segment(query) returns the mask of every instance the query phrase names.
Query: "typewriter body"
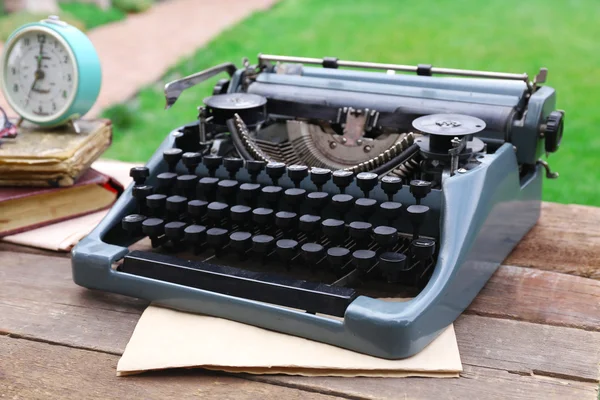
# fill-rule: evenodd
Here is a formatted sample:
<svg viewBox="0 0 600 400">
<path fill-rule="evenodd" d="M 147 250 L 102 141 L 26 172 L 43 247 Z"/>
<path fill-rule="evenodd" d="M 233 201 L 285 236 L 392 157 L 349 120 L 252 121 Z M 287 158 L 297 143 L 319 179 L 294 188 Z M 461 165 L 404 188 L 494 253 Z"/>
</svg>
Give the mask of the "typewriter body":
<svg viewBox="0 0 600 400">
<path fill-rule="evenodd" d="M 230 76 L 217 82 L 212 96 L 199 103 L 198 120 L 173 130 L 145 166 L 130 171 L 135 181 L 119 199 L 102 222 L 72 250 L 73 281 L 82 286 L 150 300 L 157 305 L 230 319 L 390 359 L 403 358 L 419 352 L 461 314 L 504 259 L 539 218 L 543 177 L 556 177 L 541 155 L 556 151 L 562 136 L 564 112 L 555 110 L 555 90 L 544 85 L 546 70 L 542 69 L 531 82 L 527 75 L 347 61 L 330 58 L 321 59 L 260 55 L 255 66 L 246 61 L 239 69 L 229 62 L 165 85 L 167 107 L 172 106 L 185 89 L 223 72 Z M 149 237 L 149 250 L 129 250 L 130 245 Z M 387 301 L 402 296 L 406 301 Z"/>
</svg>

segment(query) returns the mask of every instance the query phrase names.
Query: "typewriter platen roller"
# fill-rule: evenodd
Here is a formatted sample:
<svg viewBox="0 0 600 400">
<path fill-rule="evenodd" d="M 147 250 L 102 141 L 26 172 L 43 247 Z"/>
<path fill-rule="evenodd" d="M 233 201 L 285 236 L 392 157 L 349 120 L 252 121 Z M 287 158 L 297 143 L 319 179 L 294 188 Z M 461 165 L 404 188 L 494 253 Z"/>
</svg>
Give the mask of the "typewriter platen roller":
<svg viewBox="0 0 600 400">
<path fill-rule="evenodd" d="M 216 84 L 212 95 L 199 104 L 198 120 L 173 130 L 145 166 L 131 170 L 135 183 L 122 195 L 99 226 L 75 247 L 72 260 L 74 281 L 83 286 L 147 299 L 164 306 L 222 317 L 331 344 L 380 357 L 397 358 L 410 357 L 429 343 L 468 306 L 495 270 L 539 218 L 543 176 L 556 177 L 541 156 L 557 150 L 562 137 L 564 113 L 555 109 L 555 90 L 543 84 L 547 73 L 543 68 L 531 83 L 527 75 L 437 68 L 427 65 L 411 66 L 322 59 L 259 55 L 257 65 L 223 64 L 165 85 L 167 108 L 173 106 L 184 90 L 222 72 L 230 75 Z M 127 247 L 145 237 L 151 239 L 152 251 L 130 251 Z M 411 296 L 407 302 L 387 302 L 378 298 Z"/>
</svg>

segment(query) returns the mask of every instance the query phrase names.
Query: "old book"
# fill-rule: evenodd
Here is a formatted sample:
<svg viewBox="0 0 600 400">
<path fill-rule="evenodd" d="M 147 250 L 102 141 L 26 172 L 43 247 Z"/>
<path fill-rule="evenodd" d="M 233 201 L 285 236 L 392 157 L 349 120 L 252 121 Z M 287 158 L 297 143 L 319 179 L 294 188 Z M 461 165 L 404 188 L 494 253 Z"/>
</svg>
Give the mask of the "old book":
<svg viewBox="0 0 600 400">
<path fill-rule="evenodd" d="M 105 119 L 96 120 L 79 120 L 77 123 L 80 129 L 79 133 L 74 132 L 72 128 L 66 126 L 52 129 L 39 127 L 24 123 L 19 129 L 19 135 L 16 139 L 4 142 L 0 148 L 0 186 L 16 186 L 59 187 L 72 186 L 76 181 L 109 146 L 112 138 L 112 126 L 110 121 Z"/>
<path fill-rule="evenodd" d="M 123 190 L 122 186 L 111 178 L 90 168 L 73 186 L 62 188 L 25 188 L 11 187 L 0 188 L 0 237 L 10 235 L 90 213 L 109 207 Z"/>
</svg>

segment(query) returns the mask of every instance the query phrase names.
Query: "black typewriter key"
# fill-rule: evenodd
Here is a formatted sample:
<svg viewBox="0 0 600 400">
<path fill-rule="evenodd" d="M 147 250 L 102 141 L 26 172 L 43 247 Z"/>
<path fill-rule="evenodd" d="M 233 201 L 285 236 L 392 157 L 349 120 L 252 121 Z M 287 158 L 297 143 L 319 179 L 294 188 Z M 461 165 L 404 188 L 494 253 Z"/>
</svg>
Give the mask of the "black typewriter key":
<svg viewBox="0 0 600 400">
<path fill-rule="evenodd" d="M 339 215 L 342 220 L 346 213 L 351 209 L 355 199 L 351 196 L 346 194 L 338 194 L 333 196 L 331 200 L 333 204 L 335 210 Z"/>
<path fill-rule="evenodd" d="M 135 185 L 132 189 L 132 195 L 136 200 L 138 206 L 138 210 L 140 214 L 145 214 L 146 208 L 146 198 L 153 193 L 153 186 L 147 185 Z"/>
<path fill-rule="evenodd" d="M 182 154 L 182 162 L 186 168 L 187 168 L 190 175 L 194 175 L 198 166 L 202 161 L 202 154 L 197 152 L 187 152 Z"/>
<path fill-rule="evenodd" d="M 386 279 L 390 283 L 395 283 L 399 282 L 402 272 L 409 270 L 411 266 L 407 262 L 407 258 L 404 254 L 391 252 L 385 252 L 380 255 L 379 260 L 379 264 L 378 266 L 382 274 Z"/>
<path fill-rule="evenodd" d="M 251 249 L 253 244 L 252 241 L 252 234 L 248 232 L 239 231 L 233 233 L 229 236 L 230 242 L 230 246 L 234 252 L 236 252 L 240 258 L 244 257 L 247 251 Z"/>
<path fill-rule="evenodd" d="M 271 162 L 266 165 L 266 172 L 267 174 L 271 179 L 274 186 L 277 186 L 280 178 L 285 174 L 286 170 L 286 166 L 284 163 L 278 162 Z"/>
<path fill-rule="evenodd" d="M 357 250 L 352 253 L 352 259 L 353 263 L 358 270 L 365 272 L 369 271 L 377 262 L 377 257 L 375 252 L 371 250 L 361 249 L 362 250 Z"/>
<path fill-rule="evenodd" d="M 388 222 L 392 226 L 393 222 L 401 216 L 402 209 L 402 204 L 397 202 L 385 202 L 380 204 L 380 210 L 381 214 Z"/>
<path fill-rule="evenodd" d="M 378 182 L 378 175 L 374 173 L 368 172 L 360 172 L 356 177 L 356 182 L 358 186 L 363 192 L 365 197 L 369 197 L 369 193 L 377 186 Z"/>
<path fill-rule="evenodd" d="M 345 225 L 344 221 L 335 219 L 326 219 L 321 223 L 322 230 L 325 235 L 332 243 L 337 244 L 343 242 L 345 235 Z"/>
<path fill-rule="evenodd" d="M 354 174 L 350 171 L 342 170 L 338 170 L 333 173 L 333 182 L 339 189 L 341 194 L 344 194 L 347 187 L 352 183 L 354 179 Z"/>
<path fill-rule="evenodd" d="M 327 250 L 327 260 L 330 265 L 334 270 L 339 272 L 347 264 L 350 259 L 350 252 L 347 248 L 339 247 L 332 247 Z"/>
<path fill-rule="evenodd" d="M 239 182 L 235 180 L 222 180 L 218 182 L 217 189 L 217 193 L 225 200 L 229 203 L 234 203 L 235 199 L 239 186 Z"/>
<path fill-rule="evenodd" d="M 142 234 L 142 224 L 146 217 L 146 216 L 138 214 L 133 214 L 125 216 L 122 220 L 122 224 L 121 222 L 122 227 L 129 235 L 134 236 Z"/>
<path fill-rule="evenodd" d="M 377 209 L 377 201 L 373 199 L 367 198 L 360 198 L 355 201 L 354 207 L 356 211 L 361 217 L 363 221 L 368 221 L 369 219 Z"/>
<path fill-rule="evenodd" d="M 193 198 L 198 180 L 198 177 L 195 175 L 191 175 L 187 174 L 185 175 L 179 175 L 176 179 L 176 186 L 178 194 L 189 198 Z"/>
<path fill-rule="evenodd" d="M 202 160 L 208 171 L 210 177 L 214 177 L 217 169 L 220 167 L 223 161 L 223 157 L 216 155 L 211 155 L 213 154 L 204 156 Z"/>
<path fill-rule="evenodd" d="M 422 205 L 412 205 L 407 208 L 407 214 L 410 221 L 413 227 L 413 239 L 418 239 L 421 227 L 424 222 L 429 211 L 429 207 Z"/>
<path fill-rule="evenodd" d="M 320 230 L 321 222 L 321 217 L 315 215 L 305 214 L 300 217 L 298 227 L 300 232 L 306 233 L 310 238 L 316 238 Z"/>
<path fill-rule="evenodd" d="M 284 191 L 284 198 L 287 203 L 296 211 L 300 204 L 304 201 L 306 194 L 306 190 L 299 188 L 291 188 Z"/>
<path fill-rule="evenodd" d="M 236 179 L 236 176 L 238 172 L 244 165 L 244 160 L 240 158 L 224 158 L 223 160 L 223 164 L 224 168 L 228 171 L 230 180 L 231 179 Z"/>
<path fill-rule="evenodd" d="M 207 216 L 211 221 L 213 225 L 219 225 L 219 224 L 223 218 L 227 217 L 229 210 L 229 205 L 225 203 L 219 202 L 210 202 L 207 207 Z"/>
<path fill-rule="evenodd" d="M 142 223 L 142 233 L 151 238 L 151 243 L 153 248 L 160 246 L 161 242 L 159 238 L 160 236 L 164 235 L 164 231 L 165 223 L 163 219 L 157 218 L 146 218 Z"/>
<path fill-rule="evenodd" d="M 271 226 L 273 222 L 274 214 L 275 214 L 273 209 L 265 208 L 257 208 L 252 211 L 252 220 L 262 232 L 267 229 Z"/>
<path fill-rule="evenodd" d="M 432 258 L 435 251 L 435 241 L 430 239 L 421 238 L 411 241 L 411 255 L 420 262 L 421 266 L 425 267 L 427 262 Z"/>
<path fill-rule="evenodd" d="M 132 177 L 135 183 L 135 185 L 143 185 L 148 177 L 149 177 L 149 169 L 146 167 L 134 167 L 130 169 L 130 177 Z"/>
<path fill-rule="evenodd" d="M 260 184 L 254 183 L 245 183 L 239 186 L 239 192 L 242 198 L 247 205 L 253 206 L 257 203 L 259 196 L 261 188 Z"/>
<path fill-rule="evenodd" d="M 402 179 L 398 177 L 392 176 L 384 176 L 381 180 L 381 187 L 388 197 L 388 199 L 391 203 L 393 201 L 393 197 L 401 190 L 402 186 Z"/>
<path fill-rule="evenodd" d="M 227 229 L 219 228 L 211 228 L 206 231 L 206 241 L 208 245 L 214 249 L 215 255 L 220 256 L 224 246 L 228 243 L 229 239 L 229 232 Z"/>
<path fill-rule="evenodd" d="M 301 246 L 301 253 L 305 261 L 307 262 L 310 269 L 313 269 L 316 265 L 325 255 L 325 250 L 323 246 L 317 243 L 306 243 Z"/>
<path fill-rule="evenodd" d="M 165 224 L 164 228 L 165 236 L 173 242 L 177 243 L 184 239 L 184 230 L 187 224 L 183 222 L 179 221 L 173 221 Z"/>
<path fill-rule="evenodd" d="M 314 167 L 309 170 L 311 180 L 316 187 L 319 192 L 321 192 L 323 186 L 330 180 L 332 175 L 332 171 L 328 169 Z"/>
<path fill-rule="evenodd" d="M 204 177 L 199 180 L 196 189 L 197 198 L 198 197 L 207 201 L 214 201 L 216 197 L 216 193 L 218 185 L 219 179 L 212 177 Z"/>
<path fill-rule="evenodd" d="M 283 192 L 283 188 L 279 186 L 266 186 L 261 189 L 262 194 L 265 200 L 269 205 L 269 206 L 273 208 L 277 208 L 277 205 L 281 197 Z"/>
<path fill-rule="evenodd" d="M 360 244 L 367 244 L 371 236 L 372 226 L 369 222 L 354 221 L 349 224 L 349 233 L 350 237 Z"/>
<path fill-rule="evenodd" d="M 307 166 L 301 165 L 292 165 L 287 167 L 287 172 L 288 176 L 294 184 L 296 188 L 299 188 L 302 181 L 308 176 L 309 170 Z"/>
<path fill-rule="evenodd" d="M 267 163 L 265 161 L 255 160 L 249 160 L 247 161 L 246 162 L 246 168 L 250 176 L 251 180 L 252 183 L 256 183 L 258 175 L 262 172 L 265 167 Z"/>
<path fill-rule="evenodd" d="M 206 232 L 207 230 L 205 226 L 199 225 L 188 225 L 184 230 L 184 241 L 188 243 L 193 246 L 195 250 L 199 250 L 200 246 L 205 242 L 206 238 Z"/>
<path fill-rule="evenodd" d="M 262 260 L 265 261 L 267 256 L 272 251 L 275 246 L 275 240 L 273 236 L 268 235 L 264 235 L 256 235 L 252 237 L 252 251 L 257 254 L 260 255 Z"/>
<path fill-rule="evenodd" d="M 426 197 L 431 191 L 431 186 L 432 186 L 431 182 L 422 180 L 411 180 L 410 183 L 410 192 L 416 200 L 416 204 L 419 205 L 422 199 Z"/>
<path fill-rule="evenodd" d="M 320 215 L 325 207 L 329 202 L 329 194 L 325 192 L 310 192 L 306 197 L 306 203 L 316 214 Z"/>
<path fill-rule="evenodd" d="M 250 207 L 242 205 L 236 205 L 231 207 L 230 212 L 230 218 L 232 222 L 241 226 L 248 226 L 251 221 L 252 217 L 252 210 Z"/>
<path fill-rule="evenodd" d="M 187 211 L 192 217 L 196 222 L 201 222 L 200 221 L 207 211 L 208 202 L 201 200 L 192 200 L 187 203 Z"/>
<path fill-rule="evenodd" d="M 170 221 L 178 220 L 182 214 L 186 211 L 187 207 L 187 198 L 182 196 L 174 195 L 176 196 L 171 196 L 166 199 L 166 207 L 168 219 Z"/>
<path fill-rule="evenodd" d="M 289 270 L 289 262 L 297 255 L 298 242 L 294 240 L 290 239 L 281 239 L 276 242 L 276 253 L 285 264 L 286 262 L 286 266 Z"/>
<path fill-rule="evenodd" d="M 169 172 L 170 172 L 174 173 L 176 169 L 177 163 L 181 160 L 183 152 L 181 149 L 177 148 L 170 148 L 172 149 L 168 149 L 163 152 L 163 158 L 167 164 Z"/>
<path fill-rule="evenodd" d="M 146 205 L 149 210 L 149 215 L 157 217 L 162 216 L 165 212 L 166 200 L 167 196 L 163 194 L 152 194 L 146 197 Z"/>
<path fill-rule="evenodd" d="M 293 212 L 281 211 L 275 214 L 275 223 L 276 227 L 282 230 L 284 234 L 288 234 L 291 231 L 296 228 L 297 222 L 297 214 Z"/>
<path fill-rule="evenodd" d="M 374 240 L 381 248 L 385 250 L 389 250 L 393 248 L 397 244 L 398 240 L 398 233 L 396 229 L 392 227 L 386 226 L 377 226 L 373 231 Z"/>
<path fill-rule="evenodd" d="M 163 194 L 170 194 L 171 190 L 175 185 L 177 180 L 178 174 L 171 172 L 165 172 L 157 175 L 157 185 L 156 192 Z"/>
</svg>

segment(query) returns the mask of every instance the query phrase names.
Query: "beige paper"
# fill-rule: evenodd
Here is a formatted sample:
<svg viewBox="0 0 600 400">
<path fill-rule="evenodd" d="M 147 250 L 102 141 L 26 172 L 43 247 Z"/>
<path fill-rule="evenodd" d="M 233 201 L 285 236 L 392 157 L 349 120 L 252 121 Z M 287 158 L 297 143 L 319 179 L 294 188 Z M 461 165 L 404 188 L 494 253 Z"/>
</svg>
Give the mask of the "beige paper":
<svg viewBox="0 0 600 400">
<path fill-rule="evenodd" d="M 1 239 L 6 242 L 54 251 L 69 251 L 99 223 L 109 210 L 101 211 L 49 225 L 17 234 L 4 237 Z M 104 160 L 98 160 L 91 166 L 96 170 L 114 178 L 126 188 L 131 182 L 129 175 L 129 170 L 138 164 L 125 163 L 120 161 Z"/>
<path fill-rule="evenodd" d="M 122 357 L 117 364 L 117 376 L 129 375 L 151 370 L 200 367 L 231 372 L 242 372 L 256 374 L 280 374 L 314 376 L 356 376 L 389 377 L 424 376 L 431 377 L 457 377 L 462 367 L 454 330 L 452 324 L 432 343 L 415 356 L 400 360 L 389 360 L 373 357 L 319 342 L 280 333 L 224 319 L 182 312 L 150 305 L 145 311 L 139 321 Z"/>
</svg>

